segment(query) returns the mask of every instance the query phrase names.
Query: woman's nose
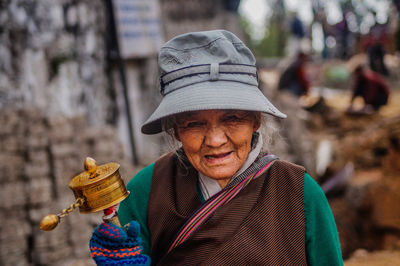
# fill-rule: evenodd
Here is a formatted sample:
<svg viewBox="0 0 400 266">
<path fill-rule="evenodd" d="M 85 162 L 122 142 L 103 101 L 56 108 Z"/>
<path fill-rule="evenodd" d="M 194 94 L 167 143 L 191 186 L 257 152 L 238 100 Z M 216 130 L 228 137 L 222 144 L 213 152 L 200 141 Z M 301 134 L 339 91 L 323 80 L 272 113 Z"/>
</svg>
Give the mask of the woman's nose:
<svg viewBox="0 0 400 266">
<path fill-rule="evenodd" d="M 206 132 L 204 142 L 207 146 L 214 147 L 218 147 L 226 143 L 228 139 L 224 129 L 218 126 L 214 127 L 209 127 Z"/>
</svg>

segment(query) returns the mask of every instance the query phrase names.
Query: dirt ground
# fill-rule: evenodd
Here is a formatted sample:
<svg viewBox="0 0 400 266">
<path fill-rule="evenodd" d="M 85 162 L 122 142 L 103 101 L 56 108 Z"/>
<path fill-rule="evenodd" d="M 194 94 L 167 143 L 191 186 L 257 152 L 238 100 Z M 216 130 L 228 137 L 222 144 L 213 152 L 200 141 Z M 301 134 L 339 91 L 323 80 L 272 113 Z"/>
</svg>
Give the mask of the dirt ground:
<svg viewBox="0 0 400 266">
<path fill-rule="evenodd" d="M 396 243 L 396 247 L 387 250 L 369 251 L 362 249 L 357 250 L 351 254 L 349 259 L 345 260 L 345 266 L 385 266 L 400 265 L 400 252 L 399 241 L 397 238 Z M 390 100 L 387 106 L 383 107 L 380 111 L 378 116 L 373 116 L 369 118 L 363 118 L 359 120 L 353 118 L 346 122 L 342 121 L 342 127 L 338 127 L 337 130 L 343 129 L 359 128 L 359 132 L 360 136 L 364 136 L 368 135 L 362 129 L 373 128 L 374 124 L 378 126 L 381 121 L 394 119 L 400 115 L 400 92 L 397 87 L 392 91 Z M 398 167 L 392 165 L 385 168 L 385 164 L 372 167 L 368 166 L 367 162 L 362 162 L 358 165 L 366 165 L 365 170 L 361 167 L 356 168 L 353 175 L 353 178 L 349 181 L 352 186 L 357 187 L 368 186 L 368 184 L 377 184 L 385 182 L 385 174 L 389 173 L 395 178 L 399 178 L 398 171 Z M 348 105 L 348 99 L 350 99 L 350 93 L 345 91 L 341 91 L 326 98 L 326 104 L 339 112 L 344 113 Z M 325 134 L 329 135 L 331 132 L 323 130 L 317 133 L 322 137 Z M 380 145 L 377 143 L 371 144 L 374 141 L 370 141 L 371 145 L 374 146 Z M 380 209 L 385 209 L 387 206 L 381 205 Z M 358 132 L 348 133 L 356 136 Z M 391 205 L 392 197 L 387 203 Z M 381 241 L 377 237 L 376 242 Z M 352 153 L 356 154 L 356 151 L 351 151 Z M 341 133 L 346 137 L 346 133 Z M 361 154 L 364 150 L 359 151 Z M 396 194 L 400 193 L 397 190 Z"/>
<path fill-rule="evenodd" d="M 347 266 L 393 266 L 400 265 L 400 251 L 378 251 L 371 253 L 364 250 L 357 250 L 351 259 L 345 261 L 344 265 Z"/>
</svg>

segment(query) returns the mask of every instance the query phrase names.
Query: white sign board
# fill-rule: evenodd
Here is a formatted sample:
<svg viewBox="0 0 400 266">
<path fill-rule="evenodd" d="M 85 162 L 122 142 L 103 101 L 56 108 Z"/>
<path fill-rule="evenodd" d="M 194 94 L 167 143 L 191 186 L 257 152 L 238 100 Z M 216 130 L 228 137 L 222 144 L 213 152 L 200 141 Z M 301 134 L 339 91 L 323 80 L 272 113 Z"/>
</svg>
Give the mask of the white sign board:
<svg viewBox="0 0 400 266">
<path fill-rule="evenodd" d="M 114 11 L 121 57 L 124 59 L 143 57 L 156 54 L 161 46 L 164 42 L 161 27 L 160 7 L 158 0 L 113 0 L 113 7 Z"/>
</svg>

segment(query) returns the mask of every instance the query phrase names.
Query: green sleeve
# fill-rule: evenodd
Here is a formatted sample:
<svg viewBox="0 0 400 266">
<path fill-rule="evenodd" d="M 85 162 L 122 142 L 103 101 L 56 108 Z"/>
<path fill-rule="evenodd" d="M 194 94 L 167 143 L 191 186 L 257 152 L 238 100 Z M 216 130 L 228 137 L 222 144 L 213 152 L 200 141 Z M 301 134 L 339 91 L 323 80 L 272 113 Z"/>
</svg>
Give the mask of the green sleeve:
<svg viewBox="0 0 400 266">
<path fill-rule="evenodd" d="M 334 218 L 324 193 L 317 183 L 306 173 L 304 183 L 304 208 L 306 224 L 306 249 L 308 265 L 317 266 L 321 265 L 326 266 L 331 266 L 343 265 L 343 263 L 337 229 Z"/>
<path fill-rule="evenodd" d="M 127 185 L 127 188 L 130 194 L 125 200 L 121 202 L 118 212 L 119 217 L 122 225 L 126 224 L 135 219 L 140 225 L 141 232 L 140 236 L 142 240 L 143 253 L 149 255 L 150 253 L 150 234 L 147 225 L 147 210 L 151 186 L 153 171 L 154 167 L 154 163 L 153 163 L 140 171 L 135 177 L 131 179 Z"/>
</svg>

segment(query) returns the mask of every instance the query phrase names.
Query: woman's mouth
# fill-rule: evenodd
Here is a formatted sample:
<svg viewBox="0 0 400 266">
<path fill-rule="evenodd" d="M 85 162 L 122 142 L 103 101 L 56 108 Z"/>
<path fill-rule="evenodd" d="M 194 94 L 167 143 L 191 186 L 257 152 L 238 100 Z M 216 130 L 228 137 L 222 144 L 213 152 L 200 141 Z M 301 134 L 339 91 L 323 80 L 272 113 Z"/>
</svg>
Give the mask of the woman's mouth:
<svg viewBox="0 0 400 266">
<path fill-rule="evenodd" d="M 205 156 L 206 159 L 211 162 L 220 161 L 228 157 L 231 153 L 232 152 L 225 152 L 227 153 L 222 153 L 206 155 Z"/>
</svg>

